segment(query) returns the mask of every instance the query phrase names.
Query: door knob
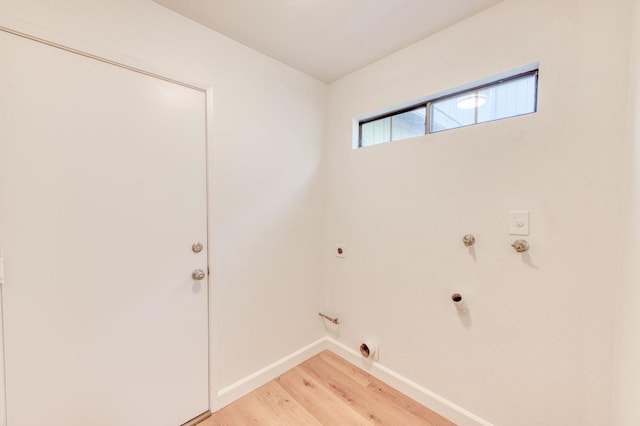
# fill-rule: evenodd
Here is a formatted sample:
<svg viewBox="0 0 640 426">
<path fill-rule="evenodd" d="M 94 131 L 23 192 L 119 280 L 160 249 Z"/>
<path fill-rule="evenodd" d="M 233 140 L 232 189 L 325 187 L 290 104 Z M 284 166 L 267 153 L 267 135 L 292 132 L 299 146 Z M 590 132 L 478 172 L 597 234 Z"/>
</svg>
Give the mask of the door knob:
<svg viewBox="0 0 640 426">
<path fill-rule="evenodd" d="M 206 274 L 205 273 L 204 271 L 200 269 L 197 269 L 192 272 L 192 278 L 195 280 L 200 280 L 204 279 Z"/>
</svg>

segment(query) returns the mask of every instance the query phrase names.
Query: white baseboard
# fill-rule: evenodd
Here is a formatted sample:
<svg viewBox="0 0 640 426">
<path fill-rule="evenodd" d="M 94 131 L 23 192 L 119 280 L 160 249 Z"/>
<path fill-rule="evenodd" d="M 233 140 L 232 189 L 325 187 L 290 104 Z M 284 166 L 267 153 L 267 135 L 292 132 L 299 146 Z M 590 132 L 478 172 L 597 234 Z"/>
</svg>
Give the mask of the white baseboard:
<svg viewBox="0 0 640 426">
<path fill-rule="evenodd" d="M 493 426 L 491 423 L 473 414 L 461 407 L 391 370 L 377 362 L 372 362 L 364 361 L 360 353 L 327 336 L 326 339 L 325 347 L 351 363 L 363 369 L 373 376 L 390 386 L 450 420 L 460 426 Z"/>
<path fill-rule="evenodd" d="M 436 412 L 460 426 L 493 426 L 492 424 L 448 400 L 400 375 L 377 362 L 364 361 L 360 353 L 329 337 L 326 337 L 318 340 L 237 382 L 217 392 L 216 406 L 212 407 L 212 411 L 217 411 L 277 377 L 324 350 L 328 349 L 397 390 Z"/>
<path fill-rule="evenodd" d="M 233 384 L 224 388 L 217 392 L 217 396 L 215 400 L 216 404 L 212 407 L 212 411 L 217 411 L 279 376 L 303 362 L 316 355 L 327 348 L 327 343 L 326 338 L 322 338 L 279 360 L 271 364 Z"/>
</svg>

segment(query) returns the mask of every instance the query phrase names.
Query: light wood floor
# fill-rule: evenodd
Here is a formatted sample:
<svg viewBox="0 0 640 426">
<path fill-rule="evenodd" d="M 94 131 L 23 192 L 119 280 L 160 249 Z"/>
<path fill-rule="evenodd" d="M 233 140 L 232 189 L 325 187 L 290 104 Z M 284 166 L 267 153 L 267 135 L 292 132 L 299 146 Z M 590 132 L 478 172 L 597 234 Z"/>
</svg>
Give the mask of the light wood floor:
<svg viewBox="0 0 640 426">
<path fill-rule="evenodd" d="M 329 351 L 324 351 L 234 403 L 213 414 L 211 418 L 199 424 L 199 426 L 233 426 L 256 425 L 300 426 L 313 425 L 338 426 L 365 425 L 407 426 L 414 425 L 456 426 L 451 422 L 390 387 Z"/>
</svg>

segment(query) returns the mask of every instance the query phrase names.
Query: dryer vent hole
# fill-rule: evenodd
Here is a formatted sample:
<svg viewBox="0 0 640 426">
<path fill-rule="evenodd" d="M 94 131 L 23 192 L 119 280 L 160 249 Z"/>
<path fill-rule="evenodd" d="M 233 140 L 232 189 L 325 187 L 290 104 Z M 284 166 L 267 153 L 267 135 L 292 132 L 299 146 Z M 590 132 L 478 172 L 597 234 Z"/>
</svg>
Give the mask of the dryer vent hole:
<svg viewBox="0 0 640 426">
<path fill-rule="evenodd" d="M 360 346 L 360 351 L 363 357 L 367 358 L 371 355 L 371 351 L 367 344 L 363 343 Z"/>
</svg>

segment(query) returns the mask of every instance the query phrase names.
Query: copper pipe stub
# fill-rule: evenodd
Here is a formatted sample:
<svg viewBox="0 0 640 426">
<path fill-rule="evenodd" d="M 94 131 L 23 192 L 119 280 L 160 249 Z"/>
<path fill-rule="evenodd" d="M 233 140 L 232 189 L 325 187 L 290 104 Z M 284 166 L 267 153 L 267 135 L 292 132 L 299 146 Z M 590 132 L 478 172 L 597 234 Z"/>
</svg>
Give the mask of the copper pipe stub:
<svg viewBox="0 0 640 426">
<path fill-rule="evenodd" d="M 317 314 L 321 317 L 329 321 L 334 324 L 338 325 L 340 324 L 338 318 L 334 318 L 327 315 L 321 312 L 321 313 Z"/>
</svg>

